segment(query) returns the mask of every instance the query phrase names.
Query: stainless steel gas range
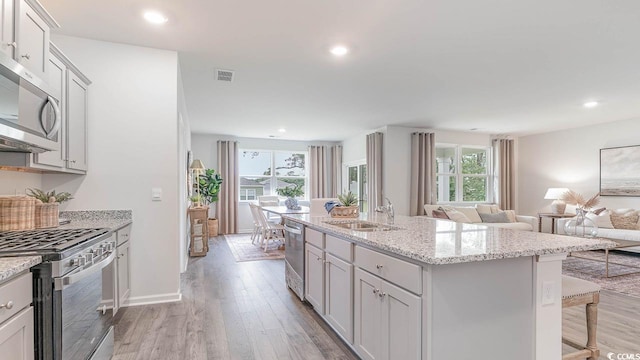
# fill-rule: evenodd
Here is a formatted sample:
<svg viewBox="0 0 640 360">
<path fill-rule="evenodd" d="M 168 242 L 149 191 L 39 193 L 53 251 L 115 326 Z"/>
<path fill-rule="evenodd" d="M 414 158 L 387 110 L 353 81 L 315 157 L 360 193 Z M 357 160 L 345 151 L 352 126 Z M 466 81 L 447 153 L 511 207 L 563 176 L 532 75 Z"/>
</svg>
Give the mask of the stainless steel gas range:
<svg viewBox="0 0 640 360">
<path fill-rule="evenodd" d="M 107 229 L 42 229 L 44 230 L 0 232 L 0 256 L 39 255 L 43 256 L 43 262 L 32 269 L 33 280 L 35 327 L 35 351 L 37 360 L 97 360 L 110 359 L 113 352 L 113 307 L 111 302 L 103 297 L 103 290 L 116 284 L 103 284 L 103 272 L 113 271 L 114 266 L 110 266 L 115 258 L 115 236 Z M 114 273 L 104 278 L 115 279 Z M 115 294 L 113 286 L 109 294 Z"/>
</svg>

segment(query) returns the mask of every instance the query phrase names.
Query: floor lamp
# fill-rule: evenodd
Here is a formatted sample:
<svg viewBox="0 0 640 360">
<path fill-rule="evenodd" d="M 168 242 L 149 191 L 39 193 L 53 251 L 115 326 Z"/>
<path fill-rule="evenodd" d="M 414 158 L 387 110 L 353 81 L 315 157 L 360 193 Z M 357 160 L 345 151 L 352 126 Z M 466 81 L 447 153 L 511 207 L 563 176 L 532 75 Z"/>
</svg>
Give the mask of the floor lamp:
<svg viewBox="0 0 640 360">
<path fill-rule="evenodd" d="M 197 206 L 200 207 L 202 206 L 201 202 L 202 200 L 200 188 L 199 175 L 203 173 L 205 169 L 204 165 L 201 160 L 197 159 L 194 159 L 190 166 L 190 170 L 191 170 L 193 174 L 197 185 L 198 201 Z"/>
</svg>

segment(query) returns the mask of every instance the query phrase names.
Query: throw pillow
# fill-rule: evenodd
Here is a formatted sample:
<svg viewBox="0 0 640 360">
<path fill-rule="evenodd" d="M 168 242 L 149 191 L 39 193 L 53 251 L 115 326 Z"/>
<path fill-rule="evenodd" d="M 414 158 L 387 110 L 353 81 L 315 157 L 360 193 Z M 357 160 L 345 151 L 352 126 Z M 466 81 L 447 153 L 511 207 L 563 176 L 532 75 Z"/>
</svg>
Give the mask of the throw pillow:
<svg viewBox="0 0 640 360">
<path fill-rule="evenodd" d="M 517 220 L 515 210 L 505 210 L 501 212 L 507 213 L 506 214 L 509 220 L 509 222 L 517 222 Z"/>
<path fill-rule="evenodd" d="M 432 217 L 435 218 L 445 219 L 449 219 L 445 211 L 439 210 L 433 210 L 432 213 Z"/>
<path fill-rule="evenodd" d="M 612 213 L 610 217 L 613 225 L 613 228 L 618 229 L 623 229 L 634 230 L 638 229 L 637 226 L 639 219 L 639 217 L 637 213 L 634 212 L 623 215 Z"/>
<path fill-rule="evenodd" d="M 600 208 L 592 210 L 590 211 L 597 215 L 599 215 L 606 210 L 606 207 L 602 207 L 604 208 Z"/>
<path fill-rule="evenodd" d="M 586 217 L 593 221 L 598 227 L 599 228 L 603 228 L 612 229 L 615 227 L 614 226 L 611 219 L 611 215 L 610 211 L 606 210 L 605 210 L 597 214 L 596 214 L 592 212 L 586 213 Z"/>
<path fill-rule="evenodd" d="M 506 212 L 498 212 L 500 213 L 491 214 L 487 214 L 481 213 L 479 214 L 482 219 L 483 223 L 509 223 L 511 222 L 509 218 L 508 217 Z"/>
<path fill-rule="evenodd" d="M 496 213 L 500 211 L 498 205 L 496 205 L 476 204 L 476 209 L 478 213 L 482 213 L 489 214 Z"/>
<path fill-rule="evenodd" d="M 471 220 L 465 215 L 459 211 L 456 210 L 451 208 L 444 208 L 440 207 L 439 210 L 444 211 L 449 219 L 455 221 L 455 222 L 466 223 L 471 223 Z"/>
<path fill-rule="evenodd" d="M 469 219 L 471 223 L 481 223 L 482 221 L 483 220 L 479 217 L 478 212 L 475 207 L 454 207 L 454 209 L 462 213 Z"/>
</svg>

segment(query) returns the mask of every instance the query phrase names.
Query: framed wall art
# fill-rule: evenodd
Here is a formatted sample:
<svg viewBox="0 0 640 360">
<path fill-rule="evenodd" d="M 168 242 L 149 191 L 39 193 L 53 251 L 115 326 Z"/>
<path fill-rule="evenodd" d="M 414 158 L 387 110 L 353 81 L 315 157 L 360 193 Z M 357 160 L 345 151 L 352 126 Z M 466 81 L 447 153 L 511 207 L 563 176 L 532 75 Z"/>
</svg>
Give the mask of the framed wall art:
<svg viewBox="0 0 640 360">
<path fill-rule="evenodd" d="M 640 196 L 640 145 L 630 146 L 610 148 L 605 148 L 600 150 L 600 192 L 602 196 Z"/>
</svg>

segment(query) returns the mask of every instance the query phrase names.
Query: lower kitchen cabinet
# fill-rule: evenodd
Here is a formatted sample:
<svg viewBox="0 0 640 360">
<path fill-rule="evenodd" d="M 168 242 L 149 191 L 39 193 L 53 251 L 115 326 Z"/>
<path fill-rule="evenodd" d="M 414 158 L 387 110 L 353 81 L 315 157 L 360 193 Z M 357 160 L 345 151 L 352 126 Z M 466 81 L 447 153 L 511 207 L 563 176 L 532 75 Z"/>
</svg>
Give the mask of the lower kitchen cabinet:
<svg viewBox="0 0 640 360">
<path fill-rule="evenodd" d="M 34 360 L 34 326 L 33 307 L 30 306 L 4 323 L 0 324 L 0 353 L 3 360 Z"/>
<path fill-rule="evenodd" d="M 324 271 L 324 251 L 313 246 L 307 243 L 305 247 L 305 298 L 314 308 L 320 315 L 324 315 L 324 284 L 325 280 Z"/>
<path fill-rule="evenodd" d="M 421 298 L 359 268 L 355 268 L 355 292 L 354 323 L 355 331 L 354 346 L 357 353 L 364 359 L 373 360 L 408 359 L 421 359 Z"/>
<path fill-rule="evenodd" d="M 120 307 L 127 302 L 130 292 L 130 258 L 129 253 L 130 245 L 128 241 L 123 244 L 117 247 L 117 290 Z"/>
<path fill-rule="evenodd" d="M 339 259 L 329 253 L 325 253 L 325 299 L 324 303 L 325 315 L 325 320 L 346 340 L 353 344 L 353 265 Z"/>
</svg>

